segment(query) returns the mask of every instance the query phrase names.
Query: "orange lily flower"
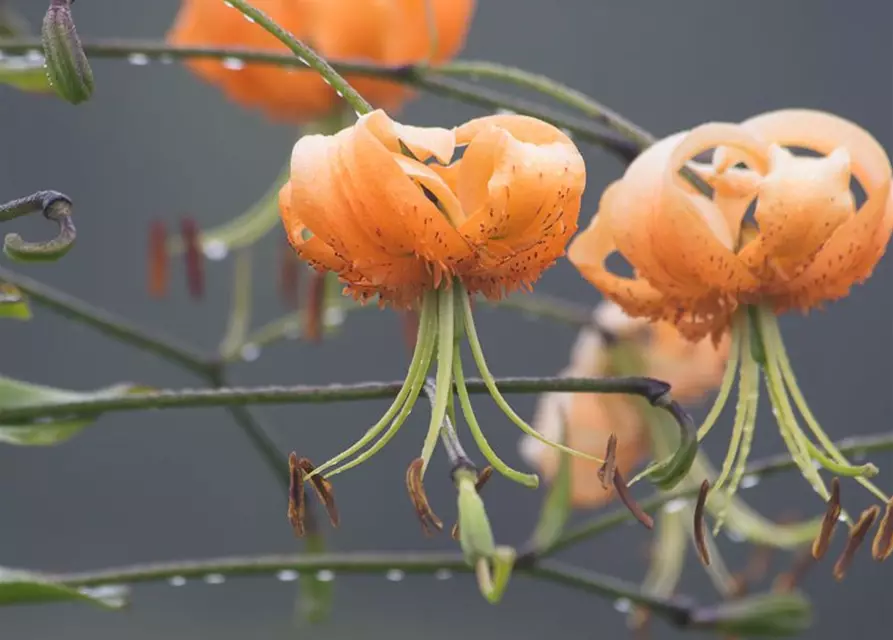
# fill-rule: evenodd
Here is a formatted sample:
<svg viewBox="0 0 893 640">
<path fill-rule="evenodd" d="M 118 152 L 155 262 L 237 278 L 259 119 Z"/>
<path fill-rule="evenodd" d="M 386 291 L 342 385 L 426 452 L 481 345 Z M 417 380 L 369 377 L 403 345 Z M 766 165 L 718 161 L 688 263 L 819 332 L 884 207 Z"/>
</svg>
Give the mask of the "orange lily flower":
<svg viewBox="0 0 893 640">
<path fill-rule="evenodd" d="M 450 440 L 450 429 L 443 428 L 453 388 L 477 446 L 494 469 L 527 486 L 537 486 L 538 476 L 513 470 L 492 451 L 475 417 L 465 385 L 459 341 L 466 337 L 479 372 L 494 400 L 519 428 L 546 443 L 583 457 L 597 458 L 571 449 L 540 435 L 514 412 L 501 394 L 487 366 L 474 323 L 471 300 L 477 292 L 493 300 L 520 287 L 529 287 L 564 251 L 568 240 L 575 231 L 585 179 L 584 160 L 570 139 L 553 126 L 526 116 L 506 115 L 478 118 L 453 129 L 416 127 L 398 124 L 380 110 L 361 116 L 355 124 L 333 135 L 306 135 L 299 140 L 292 151 L 290 179 L 280 191 L 281 219 L 295 252 L 317 270 L 336 273 L 345 286 L 345 292 L 363 301 L 376 297 L 381 305 L 418 310 L 418 331 L 405 383 L 385 415 L 356 443 L 313 471 L 329 477 L 360 464 L 378 451 L 394 436 L 410 413 L 436 355 L 436 385 L 428 391 L 434 407 L 421 454 L 422 463 L 411 468 L 413 504 L 421 504 L 418 488 L 439 437 Z M 456 468 L 469 464 L 457 442 L 451 441 L 445 446 Z"/>
<path fill-rule="evenodd" d="M 383 111 L 375 111 L 334 136 L 308 135 L 297 142 L 291 160 L 291 178 L 280 193 L 281 215 L 288 237 L 298 254 L 317 269 L 337 272 L 351 295 L 363 301 L 377 294 L 380 303 L 405 308 L 413 306 L 425 293 L 456 277 L 471 295 L 479 292 L 492 299 L 536 281 L 540 273 L 565 253 L 566 244 L 574 232 L 586 175 L 582 157 L 568 137 L 552 126 L 526 116 L 490 116 L 471 121 L 453 130 L 413 127 L 394 123 Z M 465 147 L 461 159 L 450 162 L 457 147 Z"/>
<path fill-rule="evenodd" d="M 646 458 L 650 450 L 650 442 L 644 417 L 634 398 L 624 395 L 568 393 L 546 393 L 541 396 L 532 423 L 537 430 L 551 439 L 559 440 L 564 430 L 566 444 L 572 448 L 596 456 L 604 453 L 612 433 L 617 437 L 616 460 L 617 470 L 627 478 Z M 596 312 L 600 319 L 611 320 L 600 323 L 617 338 L 634 341 L 644 357 L 644 374 L 671 384 L 674 398 L 683 403 L 694 403 L 719 385 L 725 368 L 729 343 L 726 335 L 718 347 L 709 338 L 693 343 L 683 338 L 672 324 L 664 322 L 647 325 L 625 316 L 610 303 L 602 303 Z M 558 374 L 563 377 L 603 377 L 612 374 L 604 338 L 590 329 L 583 329 L 572 350 L 570 365 Z M 613 487 L 604 488 L 597 476 L 600 465 L 591 460 L 575 457 L 571 462 L 571 500 L 574 507 L 593 508 L 609 502 L 616 495 Z M 522 457 L 550 481 L 557 472 L 560 459 L 559 453 L 526 435 L 519 446 Z"/>
<path fill-rule="evenodd" d="M 717 400 L 699 431 L 699 439 L 705 437 L 717 420 L 739 373 L 739 397 L 729 450 L 713 492 L 724 486 L 732 496 L 742 476 L 753 437 L 762 368 L 783 439 L 804 476 L 826 502 L 831 496 L 814 463 L 835 474 L 853 477 L 886 503 L 888 497 L 867 479 L 878 472 L 872 464 L 852 466 L 834 445 L 811 412 L 796 382 L 775 315 L 792 308 L 804 310 L 847 295 L 852 285 L 866 280 L 883 254 L 893 230 L 893 169 L 885 151 L 871 135 L 850 121 L 815 110 L 782 110 L 761 115 L 739 124 L 711 123 L 667 137 L 644 152 L 604 193 L 592 224 L 571 243 L 569 259 L 591 283 L 632 316 L 672 323 L 690 340 L 721 336 L 731 325 L 730 355 Z M 636 271 L 631 278 L 609 272 L 604 260 L 618 251 Z M 679 174 L 686 167 L 714 188 L 711 196 L 704 195 Z M 851 178 L 857 179 L 866 196 L 859 208 L 850 187 Z M 715 149 L 711 165 L 694 163 L 695 156 Z M 820 157 L 796 156 L 790 148 L 805 148 Z M 745 222 L 745 214 L 755 201 L 754 224 Z M 801 429 L 794 407 L 809 430 Z"/>
<path fill-rule="evenodd" d="M 431 22 L 436 28 L 436 48 L 432 53 L 426 0 L 254 0 L 253 4 L 294 35 L 308 43 L 328 60 L 365 61 L 394 66 L 428 61 L 441 62 L 454 56 L 462 48 L 474 8 L 474 0 L 430 0 Z M 246 106 L 259 108 L 274 120 L 303 122 L 324 116 L 333 111 L 339 100 L 334 91 L 314 72 L 235 60 L 192 59 L 186 63 L 191 70 L 207 81 L 220 87 L 234 101 Z M 286 53 L 287 49 L 274 37 L 219 0 L 185 0 L 166 39 L 173 45 L 219 47 L 228 46 Z M 394 110 L 411 94 L 403 86 L 387 81 L 347 75 L 347 79 L 374 105 Z"/>
</svg>

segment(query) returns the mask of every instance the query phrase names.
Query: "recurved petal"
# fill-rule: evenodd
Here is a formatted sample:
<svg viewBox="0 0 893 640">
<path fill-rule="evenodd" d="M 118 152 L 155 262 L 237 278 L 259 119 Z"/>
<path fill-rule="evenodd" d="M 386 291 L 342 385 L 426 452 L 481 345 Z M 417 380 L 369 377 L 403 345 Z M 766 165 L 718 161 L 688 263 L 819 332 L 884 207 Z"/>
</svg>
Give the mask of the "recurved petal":
<svg viewBox="0 0 893 640">
<path fill-rule="evenodd" d="M 493 128 L 501 129 L 507 132 L 518 141 L 541 145 L 560 143 L 574 146 L 571 139 L 557 128 L 541 120 L 527 116 L 512 114 L 497 114 L 470 120 L 455 129 L 457 145 L 468 144 L 483 131 Z"/>
<path fill-rule="evenodd" d="M 743 126 L 781 145 L 809 148 L 820 153 L 832 154 L 835 149 L 842 148 L 849 152 L 852 174 L 857 178 L 866 194 L 866 200 L 855 215 L 837 227 L 815 256 L 811 264 L 779 291 L 776 302 L 780 309 L 795 306 L 807 308 L 823 301 L 846 296 L 852 285 L 868 278 L 886 249 L 893 229 L 893 196 L 891 192 L 891 166 L 889 158 L 881 145 L 865 130 L 849 121 L 827 113 L 808 110 L 785 110 L 762 115 L 745 122 Z"/>
<path fill-rule="evenodd" d="M 419 161 L 425 161 L 432 157 L 436 158 L 441 164 L 448 164 L 452 159 L 456 144 L 455 134 L 454 130 L 437 127 L 420 127 L 402 124 L 394 121 L 382 110 L 376 110 L 360 118 L 365 125 L 387 149 L 396 154 L 402 154 L 403 150 L 400 145 L 401 141 Z"/>
</svg>

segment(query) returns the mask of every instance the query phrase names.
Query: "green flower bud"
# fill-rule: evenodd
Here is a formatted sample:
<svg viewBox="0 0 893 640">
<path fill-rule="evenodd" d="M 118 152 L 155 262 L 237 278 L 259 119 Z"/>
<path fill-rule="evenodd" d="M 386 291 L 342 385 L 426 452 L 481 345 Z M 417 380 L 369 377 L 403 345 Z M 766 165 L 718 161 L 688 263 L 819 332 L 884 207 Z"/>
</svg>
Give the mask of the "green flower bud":
<svg viewBox="0 0 893 640">
<path fill-rule="evenodd" d="M 781 594 L 761 594 L 697 610 L 692 616 L 691 625 L 694 628 L 750 637 L 791 637 L 799 635 L 811 626 L 811 604 L 801 593 L 792 592 Z"/>
<path fill-rule="evenodd" d="M 74 0 L 52 0 L 43 21 L 42 36 L 47 74 L 50 82 L 58 95 L 72 104 L 78 104 L 90 98 L 94 88 L 93 74 L 77 33 L 70 7 Z"/>
<path fill-rule="evenodd" d="M 477 478 L 473 470 L 460 469 L 455 472 L 455 480 L 458 492 L 458 507 L 459 541 L 467 562 L 473 566 L 481 559 L 488 560 L 493 557 L 496 547 L 489 521 L 483 502 L 475 486 Z"/>
</svg>

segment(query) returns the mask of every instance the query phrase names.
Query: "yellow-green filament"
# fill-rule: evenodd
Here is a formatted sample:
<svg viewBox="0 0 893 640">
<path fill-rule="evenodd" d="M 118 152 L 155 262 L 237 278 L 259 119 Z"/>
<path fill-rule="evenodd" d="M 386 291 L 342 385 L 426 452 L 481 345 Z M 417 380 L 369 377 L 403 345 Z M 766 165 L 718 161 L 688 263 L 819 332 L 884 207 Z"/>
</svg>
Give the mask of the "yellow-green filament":
<svg viewBox="0 0 893 640">
<path fill-rule="evenodd" d="M 463 305 L 465 329 L 471 351 L 480 374 L 492 398 L 509 419 L 526 434 L 543 443 L 574 456 L 600 463 L 605 461 L 601 458 L 587 454 L 547 438 L 525 422 L 513 409 L 502 395 L 497 386 L 494 378 L 488 367 L 475 327 L 470 298 L 463 288 L 457 286 L 457 295 L 461 296 Z"/>
<path fill-rule="evenodd" d="M 739 361 L 743 344 L 747 348 L 743 338 L 747 326 L 740 314 L 737 314 L 733 320 L 730 350 L 724 374 L 715 400 L 702 424 L 698 430 L 697 436 L 699 443 L 706 437 L 716 422 L 727 402 L 737 373 Z"/>
<path fill-rule="evenodd" d="M 421 456 L 423 460 L 421 475 L 424 476 L 429 462 L 434 450 L 447 409 L 452 389 L 453 374 L 452 369 L 456 328 L 455 313 L 455 297 L 451 288 L 443 288 L 437 294 L 437 370 L 435 382 L 435 396 L 431 411 L 431 418 L 424 442 Z"/>
<path fill-rule="evenodd" d="M 435 293 L 428 293 L 423 300 L 419 321 L 419 328 L 415 348 L 405 381 L 394 401 L 379 421 L 366 432 L 355 444 L 318 467 L 312 475 L 320 474 L 360 451 L 385 429 L 407 402 L 412 406 L 419 391 L 413 394 L 414 382 L 418 379 L 424 380 L 427 373 L 436 336 L 437 297 Z"/>
<path fill-rule="evenodd" d="M 810 451 L 814 458 L 824 467 L 833 473 L 847 477 L 853 477 L 881 501 L 887 502 L 890 498 L 867 478 L 877 474 L 877 467 L 871 464 L 859 465 L 852 465 L 834 444 L 822 428 L 811 411 L 798 384 L 777 323 L 777 319 L 768 312 L 764 312 L 767 317 L 764 323 L 771 342 L 777 353 L 777 361 L 786 386 L 797 408 L 815 437 L 830 457 L 825 456 L 813 443 L 809 443 Z"/>
<path fill-rule="evenodd" d="M 484 457 L 494 469 L 506 477 L 525 486 L 532 488 L 538 487 L 539 480 L 537 475 L 523 473 L 512 468 L 499 458 L 488 442 L 477 420 L 466 388 L 459 345 L 455 344 L 453 354 L 453 373 L 460 406 L 476 444 Z"/>
</svg>

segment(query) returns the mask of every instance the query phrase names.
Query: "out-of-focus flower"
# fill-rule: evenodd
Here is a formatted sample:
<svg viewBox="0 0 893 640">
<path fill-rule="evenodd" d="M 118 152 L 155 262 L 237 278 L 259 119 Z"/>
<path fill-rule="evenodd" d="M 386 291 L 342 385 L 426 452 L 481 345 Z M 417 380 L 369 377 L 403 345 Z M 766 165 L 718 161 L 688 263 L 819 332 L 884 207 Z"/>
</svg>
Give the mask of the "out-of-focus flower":
<svg viewBox="0 0 893 640">
<path fill-rule="evenodd" d="M 253 5 L 264 12 L 286 30 L 305 41 L 324 57 L 333 61 L 361 61 L 393 66 L 429 61 L 441 62 L 455 56 L 462 47 L 474 10 L 475 0 L 254 0 Z M 258 63 L 247 63 L 238 59 L 213 60 L 200 58 L 188 61 L 187 66 L 205 80 L 220 87 L 234 102 L 263 110 L 270 118 L 282 121 L 303 122 L 325 116 L 337 106 L 339 97 L 314 71 Z M 286 53 L 287 49 L 274 37 L 220 0 L 185 0 L 167 37 L 169 43 L 184 46 L 233 47 Z M 373 105 L 391 110 L 398 108 L 410 94 L 404 87 L 389 81 L 348 75 L 347 80 Z M 436 28 L 436 47 L 433 52 L 429 24 Z M 429 2 L 432 21 L 428 17 Z"/>
<path fill-rule="evenodd" d="M 604 454 L 611 433 L 617 437 L 616 462 L 618 471 L 626 477 L 647 458 L 650 451 L 648 432 L 638 399 L 623 395 L 571 393 L 545 393 L 540 398 L 533 421 L 534 428 L 554 441 L 563 438 L 569 447 L 596 456 Z M 664 380 L 671 385 L 674 398 L 685 403 L 693 403 L 718 386 L 723 374 L 728 353 L 728 340 L 725 336 L 717 347 L 709 338 L 693 343 L 684 339 L 672 324 L 663 322 L 652 324 L 631 319 L 611 303 L 602 303 L 596 312 L 615 338 L 629 341 L 639 349 L 643 359 L 643 375 Z M 604 338 L 594 330 L 587 328 L 581 331 L 571 352 L 571 364 L 558 374 L 565 377 L 601 377 L 613 374 Z M 576 458 L 571 461 L 571 500 L 575 507 L 598 507 L 615 496 L 614 487 L 604 488 L 597 475 L 600 464 L 591 460 Z M 560 453 L 529 436 L 523 436 L 520 446 L 521 455 L 548 480 L 558 472 Z"/>
<path fill-rule="evenodd" d="M 738 376 L 738 399 L 728 452 L 711 494 L 723 489 L 731 498 L 742 479 L 754 434 L 762 372 L 782 437 L 805 479 L 826 502 L 832 497 L 815 464 L 837 475 L 855 478 L 886 504 L 889 498 L 868 479 L 879 471 L 873 464 L 851 465 L 830 439 L 812 413 L 798 385 L 778 327 L 776 314 L 795 307 L 805 311 L 848 294 L 852 285 L 866 280 L 883 254 L 893 230 L 893 170 L 886 152 L 869 133 L 850 121 L 820 111 L 783 110 L 761 115 L 739 124 L 711 123 L 668 137 L 647 150 L 604 193 L 592 224 L 572 242 L 568 257 L 583 275 L 631 316 L 673 323 L 689 340 L 718 339 L 731 327 L 730 355 L 717 398 L 698 434 L 701 440 L 715 424 Z M 636 271 L 631 278 L 610 273 L 604 260 L 618 251 Z M 681 175 L 683 169 L 696 173 L 714 189 L 710 196 L 704 195 Z M 850 184 L 854 177 L 866 196 L 860 207 Z M 697 155 L 714 149 L 711 165 L 692 162 Z M 820 157 L 794 155 L 794 148 L 809 150 Z M 755 205 L 752 224 L 744 219 L 751 205 Z M 807 429 L 800 426 L 795 407 Z"/>
</svg>

